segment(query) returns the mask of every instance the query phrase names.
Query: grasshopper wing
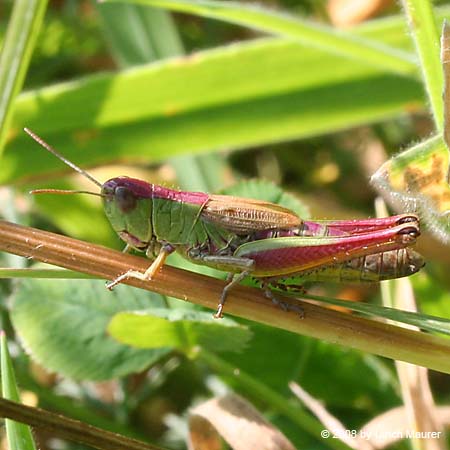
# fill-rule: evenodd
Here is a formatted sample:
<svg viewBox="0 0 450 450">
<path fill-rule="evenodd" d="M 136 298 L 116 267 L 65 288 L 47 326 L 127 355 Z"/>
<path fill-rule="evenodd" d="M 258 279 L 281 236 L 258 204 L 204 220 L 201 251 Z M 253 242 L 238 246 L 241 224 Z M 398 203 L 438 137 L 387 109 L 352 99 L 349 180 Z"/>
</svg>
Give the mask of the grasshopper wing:
<svg viewBox="0 0 450 450">
<path fill-rule="evenodd" d="M 202 219 L 223 227 L 237 234 L 247 234 L 262 230 L 279 229 L 287 229 L 301 226 L 302 220 L 293 211 L 275 204 L 269 202 L 232 196 L 220 195 L 211 195 L 202 210 Z"/>
</svg>

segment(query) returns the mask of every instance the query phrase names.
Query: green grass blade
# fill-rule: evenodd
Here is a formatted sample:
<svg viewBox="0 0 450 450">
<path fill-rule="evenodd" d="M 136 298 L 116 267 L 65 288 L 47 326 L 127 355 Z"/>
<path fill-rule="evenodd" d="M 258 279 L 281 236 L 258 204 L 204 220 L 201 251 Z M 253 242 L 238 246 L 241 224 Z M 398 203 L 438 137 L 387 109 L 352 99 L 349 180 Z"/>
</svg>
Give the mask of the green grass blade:
<svg viewBox="0 0 450 450">
<path fill-rule="evenodd" d="M 41 109 L 42 114 L 32 119 L 35 124 L 32 128 L 53 146 L 63 151 L 66 157 L 84 168 L 116 161 L 160 161 L 176 155 L 198 153 L 212 150 L 235 149 L 298 138 L 303 138 L 367 123 L 382 121 L 421 107 L 420 83 L 387 76 L 375 76 L 314 88 L 290 87 L 288 92 L 255 99 L 243 98 L 233 104 L 224 104 L 162 117 L 149 117 L 133 123 L 126 122 L 109 127 L 101 126 L 97 131 L 90 133 L 75 133 L 43 120 L 47 114 L 56 115 L 61 106 L 56 103 L 66 103 L 65 111 L 72 105 L 77 110 L 83 108 L 73 96 L 77 91 L 60 92 Z M 37 175 L 43 177 L 55 171 L 65 170 L 59 161 L 46 154 L 26 136 L 19 136 L 8 148 L 2 163 L 0 183 L 16 183 Z M 78 91 L 83 97 L 90 92 L 95 96 L 95 86 L 90 86 L 82 92 Z M 132 105 L 124 98 L 119 102 L 124 110 Z M 153 92 L 141 96 L 148 99 L 154 97 Z M 56 109 L 50 112 L 50 104 L 55 105 Z M 52 132 L 44 129 L 52 127 Z"/>
<path fill-rule="evenodd" d="M 204 154 L 197 156 L 179 156 L 170 160 L 171 165 L 174 169 L 176 173 L 177 182 L 180 188 L 184 190 L 207 192 L 216 192 L 223 188 L 227 183 L 228 168 L 226 164 L 226 160 L 223 154 L 217 152 Z"/>
<path fill-rule="evenodd" d="M 58 269 L 57 268 L 51 269 L 24 268 L 22 269 L 4 268 L 0 268 L 0 279 L 19 278 L 36 278 L 43 279 L 41 278 L 52 279 L 83 279 L 92 278 L 91 276 L 77 272 L 73 271 Z"/>
<path fill-rule="evenodd" d="M 2 396 L 9 400 L 20 402 L 19 394 L 15 378 L 14 371 L 8 348 L 5 334 L 1 331 L 0 339 L 1 362 L 0 360 L 1 369 Z M 23 424 L 5 418 L 5 424 L 9 450 L 36 450 L 30 428 Z"/>
<path fill-rule="evenodd" d="M 189 13 L 250 27 L 262 31 L 277 35 L 298 39 L 305 44 L 367 63 L 395 73 L 406 74 L 414 73 L 417 68 L 413 58 L 407 53 L 380 43 L 366 39 L 320 24 L 315 23 L 250 4 L 229 1 L 193 0 L 131 0 L 132 2 L 170 9 L 175 11 Z M 118 0 L 102 0 L 106 2 L 112 2 Z"/>
<path fill-rule="evenodd" d="M 164 10 L 141 5 L 114 3 L 106 4 L 98 4 L 98 9 L 103 18 L 105 25 L 105 33 L 109 38 L 110 44 L 115 58 L 123 68 L 135 64 L 142 64 L 156 60 L 184 54 L 184 48 L 173 20 L 169 12 Z M 178 184 L 182 189 L 212 192 L 223 186 L 223 176 L 224 170 L 220 163 L 221 157 L 215 153 L 210 155 L 192 156 L 192 155 L 173 158 L 171 164 L 177 175 Z M 123 24 L 123 17 L 127 17 L 130 25 L 124 29 Z M 145 51 L 140 49 L 145 41 Z M 128 55 L 136 55 L 132 59 Z"/>
<path fill-rule="evenodd" d="M 442 132 L 443 126 L 443 104 L 442 100 L 443 82 L 443 76 L 442 65 L 440 59 L 440 52 L 439 35 L 436 24 L 436 19 L 432 7 L 431 1 L 427 0 L 403 0 L 402 2 L 408 21 L 409 29 L 412 35 L 420 61 L 420 65 L 426 89 L 430 102 L 437 130 Z"/>
<path fill-rule="evenodd" d="M 173 32 L 174 26 L 171 16 L 165 11 L 140 5 L 116 3 L 118 4 L 98 4 L 97 8 L 103 20 L 105 37 L 106 35 L 116 62 L 123 68 L 181 54 L 182 50 L 182 45 L 177 33 Z M 123 27 L 124 20 L 129 26 Z"/>
<path fill-rule="evenodd" d="M 189 58 L 161 62 L 112 74 L 97 75 L 23 94 L 17 99 L 13 125 L 17 128 L 26 125 L 40 134 L 74 161 L 85 167 L 115 161 L 156 161 L 177 155 L 224 149 L 234 149 L 332 132 L 352 126 L 384 120 L 422 107 L 422 86 L 418 82 L 389 75 L 366 65 L 282 39 L 262 39 L 198 53 Z M 60 162 L 45 156 L 23 135 L 19 135 L 8 147 L 3 160 L 0 182 L 18 182 L 37 174 L 44 175 L 62 169 Z M 401 18 L 390 18 L 358 29 L 358 33 L 404 48 L 410 43 L 404 33 Z M 448 8 L 440 11 L 441 17 L 448 12 Z"/>
<path fill-rule="evenodd" d="M 47 0 L 15 0 L 12 15 L 8 26 L 2 51 L 0 57 L 0 155 L 3 149 L 11 120 L 13 106 L 16 98 L 22 87 L 31 56 L 45 12 L 47 4 Z"/>
<path fill-rule="evenodd" d="M 18 127 L 25 124 L 82 167 L 119 160 L 151 161 L 166 159 L 175 155 L 222 149 L 236 149 L 248 146 L 327 133 L 359 124 L 383 120 L 421 107 L 421 85 L 415 81 L 384 74 L 371 67 L 304 47 L 292 42 L 275 39 L 266 39 L 198 53 L 194 57 L 144 66 L 113 74 L 93 76 L 75 82 L 56 85 L 22 95 L 17 103 L 14 124 Z M 61 163 L 33 145 L 28 137 L 22 133 L 10 144 L 3 159 L 0 182 L 10 182 L 37 173 L 41 175 L 62 168 Z"/>
<path fill-rule="evenodd" d="M 450 336 L 450 319 L 444 318 L 387 307 L 371 304 L 343 300 L 319 296 L 309 295 L 305 295 L 304 298 L 326 303 L 331 305 L 340 306 L 367 316 L 388 319 L 392 321 L 406 324 L 416 326 L 425 331 L 442 333 Z"/>
</svg>

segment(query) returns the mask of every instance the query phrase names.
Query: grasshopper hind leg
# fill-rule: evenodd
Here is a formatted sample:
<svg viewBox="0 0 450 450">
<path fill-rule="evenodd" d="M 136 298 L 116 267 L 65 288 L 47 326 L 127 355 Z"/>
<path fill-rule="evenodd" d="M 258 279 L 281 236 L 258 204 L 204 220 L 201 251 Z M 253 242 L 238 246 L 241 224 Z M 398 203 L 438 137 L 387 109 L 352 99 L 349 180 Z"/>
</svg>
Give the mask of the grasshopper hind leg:
<svg viewBox="0 0 450 450">
<path fill-rule="evenodd" d="M 270 300 L 271 300 L 274 305 L 278 306 L 285 311 L 292 311 L 298 314 L 300 318 L 303 318 L 305 314 L 304 309 L 300 306 L 285 302 L 278 299 L 275 294 L 272 288 L 276 287 L 281 289 L 287 292 L 292 292 L 289 285 L 288 286 L 281 284 L 273 284 L 269 281 L 265 281 L 261 280 L 261 287 L 264 291 L 264 295 Z M 300 294 L 303 293 L 303 294 L 307 291 L 301 286 L 297 286 L 295 290 Z"/>
<path fill-rule="evenodd" d="M 294 283 L 290 284 L 288 284 L 280 282 L 270 282 L 269 281 L 268 286 L 270 286 L 270 289 L 275 289 L 279 290 L 288 294 L 297 295 L 307 294 L 307 291 L 303 285 L 299 285 Z M 263 281 L 262 286 L 264 286 L 264 282 Z"/>
</svg>

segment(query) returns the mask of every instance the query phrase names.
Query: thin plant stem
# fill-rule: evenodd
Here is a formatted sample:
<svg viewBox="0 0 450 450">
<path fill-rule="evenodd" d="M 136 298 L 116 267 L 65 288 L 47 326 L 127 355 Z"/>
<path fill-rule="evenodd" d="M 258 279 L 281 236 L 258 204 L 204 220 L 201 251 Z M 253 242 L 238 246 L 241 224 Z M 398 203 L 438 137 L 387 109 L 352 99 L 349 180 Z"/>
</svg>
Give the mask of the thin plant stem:
<svg viewBox="0 0 450 450">
<path fill-rule="evenodd" d="M 49 431 L 55 436 L 72 441 L 85 444 L 97 449 L 120 450 L 163 450 L 162 448 L 95 427 L 73 419 L 38 408 L 27 406 L 0 397 L 0 416 L 35 427 L 44 428 Z"/>
</svg>

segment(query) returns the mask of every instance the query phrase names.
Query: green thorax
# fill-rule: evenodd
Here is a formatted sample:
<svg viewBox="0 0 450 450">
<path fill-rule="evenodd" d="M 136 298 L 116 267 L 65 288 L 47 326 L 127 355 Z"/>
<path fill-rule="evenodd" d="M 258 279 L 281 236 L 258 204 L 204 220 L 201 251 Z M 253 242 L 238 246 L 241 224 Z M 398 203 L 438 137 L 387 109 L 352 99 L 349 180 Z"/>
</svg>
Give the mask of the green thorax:
<svg viewBox="0 0 450 450">
<path fill-rule="evenodd" d="M 153 232 L 156 239 L 161 242 L 167 242 L 176 247 L 183 253 L 193 248 L 208 246 L 210 250 L 220 249 L 226 246 L 227 242 L 234 237 L 234 234 L 205 220 L 202 216 L 202 211 L 203 205 L 157 198 L 153 198 L 153 211 L 152 220 Z"/>
</svg>

